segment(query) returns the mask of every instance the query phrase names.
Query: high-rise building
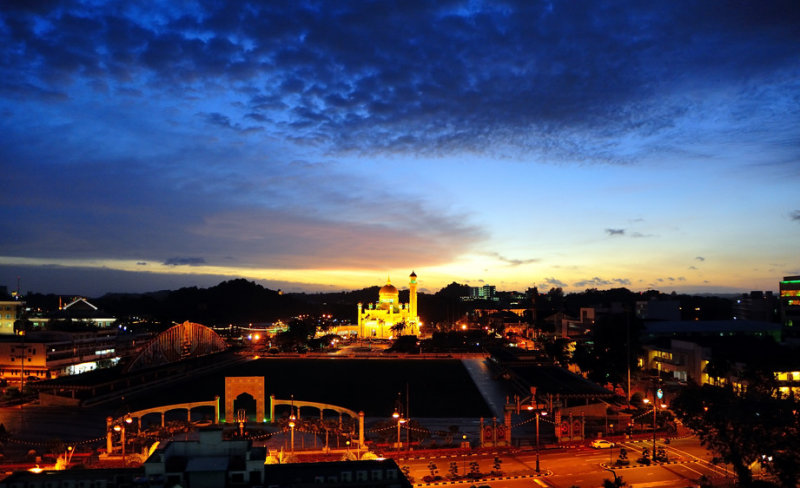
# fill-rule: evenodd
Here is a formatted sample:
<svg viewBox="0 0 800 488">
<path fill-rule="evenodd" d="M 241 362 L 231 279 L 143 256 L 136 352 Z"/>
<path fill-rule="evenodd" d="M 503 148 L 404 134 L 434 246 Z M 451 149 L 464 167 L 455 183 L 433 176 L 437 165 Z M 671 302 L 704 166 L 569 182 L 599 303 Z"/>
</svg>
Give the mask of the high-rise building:
<svg viewBox="0 0 800 488">
<path fill-rule="evenodd" d="M 784 336 L 800 336 L 800 276 L 786 276 L 779 284 L 780 300 L 781 318 L 781 322 L 784 328 Z"/>
<path fill-rule="evenodd" d="M 778 320 L 778 311 L 779 307 L 777 297 L 770 291 L 752 291 L 748 294 L 744 294 L 737 298 L 733 306 L 733 318 L 739 320 L 751 320 L 769 322 L 774 322 Z"/>
<path fill-rule="evenodd" d="M 485 285 L 481 287 L 470 287 L 470 298 L 478 300 L 496 300 L 496 287 L 492 285 Z"/>
</svg>

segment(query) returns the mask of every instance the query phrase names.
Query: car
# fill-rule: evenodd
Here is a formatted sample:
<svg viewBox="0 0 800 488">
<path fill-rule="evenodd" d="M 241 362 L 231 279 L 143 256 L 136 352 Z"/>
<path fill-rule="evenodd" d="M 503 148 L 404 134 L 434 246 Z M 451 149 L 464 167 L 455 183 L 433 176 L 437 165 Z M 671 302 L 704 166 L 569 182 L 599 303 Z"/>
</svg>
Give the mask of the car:
<svg viewBox="0 0 800 488">
<path fill-rule="evenodd" d="M 592 440 L 591 447 L 595 449 L 614 448 L 615 444 L 607 440 L 601 439 L 597 439 L 593 441 Z"/>
</svg>

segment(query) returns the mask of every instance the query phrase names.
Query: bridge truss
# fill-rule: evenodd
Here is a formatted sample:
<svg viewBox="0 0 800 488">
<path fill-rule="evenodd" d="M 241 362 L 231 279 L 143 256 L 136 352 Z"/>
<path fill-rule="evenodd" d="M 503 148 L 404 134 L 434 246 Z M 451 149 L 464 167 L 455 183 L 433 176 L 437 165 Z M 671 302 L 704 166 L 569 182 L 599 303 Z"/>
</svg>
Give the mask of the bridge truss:
<svg viewBox="0 0 800 488">
<path fill-rule="evenodd" d="M 151 367 L 163 365 L 187 359 L 223 351 L 228 348 L 223 339 L 211 329 L 203 325 L 187 321 L 183 323 L 178 324 L 163 332 L 148 343 L 144 348 L 125 369 L 126 372 L 136 371 Z"/>
</svg>

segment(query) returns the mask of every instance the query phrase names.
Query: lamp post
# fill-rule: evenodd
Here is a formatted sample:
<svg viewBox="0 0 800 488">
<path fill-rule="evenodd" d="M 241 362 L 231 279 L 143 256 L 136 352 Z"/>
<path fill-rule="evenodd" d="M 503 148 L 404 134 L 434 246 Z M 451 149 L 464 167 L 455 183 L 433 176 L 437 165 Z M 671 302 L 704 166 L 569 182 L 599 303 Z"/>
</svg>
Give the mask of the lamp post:
<svg viewBox="0 0 800 488">
<path fill-rule="evenodd" d="M 124 466 L 126 459 L 126 424 L 131 424 L 133 419 L 128 415 L 126 415 L 123 422 L 117 424 L 113 427 L 114 431 L 119 432 L 120 434 L 122 460 Z"/>
<path fill-rule="evenodd" d="M 546 411 L 538 411 L 538 409 L 535 413 L 536 439 L 536 472 L 540 474 L 540 454 L 539 421 L 539 417 L 548 415 Z M 529 411 L 533 411 L 534 407 L 531 405 L 527 407 Z"/>
<path fill-rule="evenodd" d="M 291 453 L 294 453 L 294 431 L 296 424 L 296 418 L 293 405 L 293 395 L 292 393 L 291 398 L 290 415 L 289 419 L 290 435 Z"/>
<path fill-rule="evenodd" d="M 462 438 L 462 443 L 461 445 L 464 450 L 462 454 L 463 475 L 466 476 L 467 472 L 466 467 L 466 455 L 469 450 L 468 444 L 467 441 L 467 435 L 463 433 Z"/>
<path fill-rule="evenodd" d="M 402 450 L 401 431 L 401 424 L 405 423 L 405 420 L 398 411 L 395 411 L 392 416 L 397 422 L 397 441 L 396 446 L 398 450 Z"/>
<path fill-rule="evenodd" d="M 290 434 L 291 452 L 294 453 L 294 430 L 296 425 L 295 421 L 296 419 L 294 414 L 292 414 L 289 419 Z"/>
<path fill-rule="evenodd" d="M 656 450 L 656 414 L 657 402 L 653 400 L 653 445 L 651 455 L 651 459 L 655 462 Z M 661 400 L 663 397 L 663 391 L 659 388 L 656 393 L 657 400 Z M 646 404 L 649 403 L 649 399 L 644 398 L 643 402 Z M 662 408 L 666 408 L 666 404 L 661 404 Z"/>
</svg>

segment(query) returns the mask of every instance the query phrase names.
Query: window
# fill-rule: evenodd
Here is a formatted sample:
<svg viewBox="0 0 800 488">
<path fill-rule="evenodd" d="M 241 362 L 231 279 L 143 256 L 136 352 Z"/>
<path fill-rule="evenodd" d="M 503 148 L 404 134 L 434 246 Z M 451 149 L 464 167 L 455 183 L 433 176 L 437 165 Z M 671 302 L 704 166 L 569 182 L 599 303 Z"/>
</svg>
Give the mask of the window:
<svg viewBox="0 0 800 488">
<path fill-rule="evenodd" d="M 375 481 L 384 479 L 383 478 L 383 471 L 381 470 L 372 470 L 371 473 L 371 480 Z"/>
<path fill-rule="evenodd" d="M 366 471 L 360 470 L 356 472 L 356 481 L 368 481 L 368 475 Z"/>
<path fill-rule="evenodd" d="M 325 483 L 324 476 L 322 476 L 317 475 L 314 479 L 314 484 L 323 484 Z"/>
<path fill-rule="evenodd" d="M 344 483 L 348 483 L 352 482 L 352 472 L 350 471 L 345 471 L 340 474 L 341 481 Z"/>
</svg>

